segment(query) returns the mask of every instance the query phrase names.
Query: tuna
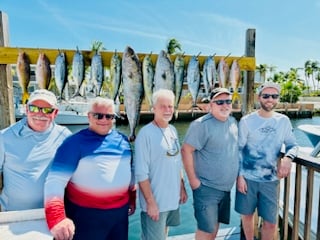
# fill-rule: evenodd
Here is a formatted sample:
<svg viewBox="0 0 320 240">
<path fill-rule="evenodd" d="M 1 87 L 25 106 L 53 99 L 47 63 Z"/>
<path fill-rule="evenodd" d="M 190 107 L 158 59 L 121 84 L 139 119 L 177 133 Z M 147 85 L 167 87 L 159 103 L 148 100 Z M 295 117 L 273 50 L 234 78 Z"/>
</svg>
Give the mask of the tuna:
<svg viewBox="0 0 320 240">
<path fill-rule="evenodd" d="M 121 83 L 121 58 L 119 54 L 115 51 L 116 52 L 112 55 L 110 65 L 110 78 L 112 85 L 111 94 L 111 98 L 115 101 L 119 91 Z"/>
<path fill-rule="evenodd" d="M 93 93 L 95 97 L 96 96 L 99 96 L 102 86 L 104 78 L 104 71 L 102 59 L 101 55 L 96 51 L 93 57 L 92 58 L 91 62 L 90 79 L 87 84 L 87 90 L 86 88 L 87 93 Z"/>
<path fill-rule="evenodd" d="M 82 53 L 80 52 L 78 48 L 74 54 L 72 62 L 72 77 L 73 81 L 76 86 L 74 95 L 73 96 L 73 97 L 78 96 L 80 96 L 80 89 L 84 80 L 85 67 L 84 60 Z"/>
<path fill-rule="evenodd" d="M 155 71 L 154 86 L 154 91 L 156 91 L 160 89 L 168 89 L 173 91 L 174 93 L 174 75 L 173 64 L 168 54 L 163 50 L 161 50 L 158 56 L 156 63 Z"/>
<path fill-rule="evenodd" d="M 188 64 L 187 71 L 187 78 L 188 88 L 191 94 L 192 98 L 192 108 L 197 107 L 197 99 L 199 91 L 200 85 L 200 75 L 199 62 L 198 57 L 194 56 L 192 56 Z"/>
<path fill-rule="evenodd" d="M 208 56 L 205 61 L 203 68 L 203 85 L 204 83 L 206 97 L 209 98 L 209 95 L 211 91 L 215 86 L 218 82 L 217 77 L 216 63 L 215 62 L 214 55 L 212 56 Z"/>
<path fill-rule="evenodd" d="M 123 53 L 122 62 L 122 76 L 123 80 L 124 102 L 125 110 L 129 124 L 130 130 L 129 141 L 135 141 L 135 130 L 139 122 L 140 115 L 141 105 L 143 98 L 143 80 L 141 68 L 141 64 L 138 57 L 134 51 L 131 47 L 127 46 Z"/>
<path fill-rule="evenodd" d="M 28 88 L 30 81 L 30 60 L 28 56 L 23 52 L 19 52 L 17 62 L 17 74 L 20 86 L 22 90 L 22 104 L 25 104 L 29 98 Z"/>
<path fill-rule="evenodd" d="M 183 88 L 183 84 L 184 80 L 185 72 L 184 70 L 185 64 L 183 55 L 179 55 L 181 54 L 177 55 L 174 61 L 174 70 L 175 88 L 175 92 L 174 90 L 175 96 L 175 118 L 178 118 L 178 107 L 181 97 Z"/>
<path fill-rule="evenodd" d="M 45 54 L 44 53 L 40 53 L 38 58 L 36 66 L 36 70 L 35 75 L 37 84 L 40 89 L 48 89 L 48 88 L 50 84 L 51 76 L 52 76 L 50 64 L 49 60 Z"/>
<path fill-rule="evenodd" d="M 65 53 L 60 51 L 56 58 L 55 63 L 55 72 L 54 70 L 55 82 L 56 86 L 59 92 L 60 97 L 60 101 L 62 98 L 62 94 L 67 82 L 67 67 Z"/>
<path fill-rule="evenodd" d="M 155 71 L 154 66 L 151 59 L 151 54 L 149 55 L 145 55 L 142 65 L 143 81 L 144 90 L 144 94 L 149 106 L 150 111 L 152 107 L 152 95 L 153 91 L 154 79 Z"/>
</svg>

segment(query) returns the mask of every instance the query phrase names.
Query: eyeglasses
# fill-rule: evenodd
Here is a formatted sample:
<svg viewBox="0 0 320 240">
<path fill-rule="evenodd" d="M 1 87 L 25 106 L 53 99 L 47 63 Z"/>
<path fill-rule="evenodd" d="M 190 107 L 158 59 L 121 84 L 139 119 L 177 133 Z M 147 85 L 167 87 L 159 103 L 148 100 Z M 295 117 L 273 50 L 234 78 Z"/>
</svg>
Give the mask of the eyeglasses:
<svg viewBox="0 0 320 240">
<path fill-rule="evenodd" d="M 270 99 L 268 98 L 272 97 L 272 99 L 278 99 L 279 98 L 279 94 L 261 94 L 261 97 L 264 99 Z"/>
<path fill-rule="evenodd" d="M 44 114 L 50 114 L 54 112 L 55 110 L 55 108 L 47 107 L 40 107 L 33 105 L 28 105 L 28 107 L 29 111 L 33 113 L 37 113 L 42 112 Z"/>
<path fill-rule="evenodd" d="M 211 102 L 218 104 L 216 105 L 219 105 L 228 104 L 229 106 L 232 102 L 232 100 L 231 99 L 227 99 L 225 100 L 215 100 Z"/>
<path fill-rule="evenodd" d="M 97 113 L 91 112 L 92 116 L 96 119 L 100 120 L 104 118 L 104 117 L 108 120 L 113 120 L 115 118 L 115 114 L 109 114 Z"/>
</svg>

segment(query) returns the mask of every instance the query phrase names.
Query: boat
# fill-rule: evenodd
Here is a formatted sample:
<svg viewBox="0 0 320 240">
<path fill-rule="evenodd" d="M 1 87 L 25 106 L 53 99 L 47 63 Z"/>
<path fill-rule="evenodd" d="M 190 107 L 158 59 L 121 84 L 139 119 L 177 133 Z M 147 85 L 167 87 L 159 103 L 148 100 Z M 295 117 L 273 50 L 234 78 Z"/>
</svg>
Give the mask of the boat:
<svg viewBox="0 0 320 240">
<path fill-rule="evenodd" d="M 313 146 L 313 148 L 311 152 L 310 151 L 310 156 L 316 157 L 319 154 L 320 150 L 320 125 L 306 124 L 302 124 L 297 126 L 298 129 L 305 133 L 308 138 Z"/>
</svg>

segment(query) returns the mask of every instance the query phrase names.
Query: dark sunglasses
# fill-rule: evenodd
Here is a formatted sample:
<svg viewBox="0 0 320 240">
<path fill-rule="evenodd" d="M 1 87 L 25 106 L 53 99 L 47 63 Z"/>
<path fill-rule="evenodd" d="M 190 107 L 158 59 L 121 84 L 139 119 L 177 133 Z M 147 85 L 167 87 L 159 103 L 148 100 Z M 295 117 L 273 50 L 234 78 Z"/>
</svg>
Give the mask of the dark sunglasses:
<svg viewBox="0 0 320 240">
<path fill-rule="evenodd" d="M 108 120 L 113 120 L 115 118 L 115 114 L 109 114 L 97 113 L 91 112 L 92 116 L 96 119 L 100 120 L 104 118 L 104 117 Z"/>
<path fill-rule="evenodd" d="M 233 102 L 232 101 L 231 99 L 228 99 L 224 100 L 215 100 L 211 102 L 218 104 L 216 105 L 223 105 L 225 103 L 229 105 Z"/>
<path fill-rule="evenodd" d="M 279 94 L 261 94 L 261 97 L 264 99 L 270 99 L 268 98 L 272 97 L 272 99 L 278 99 L 279 98 Z"/>
<path fill-rule="evenodd" d="M 50 114 L 54 112 L 55 110 L 55 108 L 47 107 L 40 107 L 33 105 L 28 105 L 28 107 L 29 111 L 33 113 L 37 113 L 42 112 L 44 114 Z"/>
</svg>

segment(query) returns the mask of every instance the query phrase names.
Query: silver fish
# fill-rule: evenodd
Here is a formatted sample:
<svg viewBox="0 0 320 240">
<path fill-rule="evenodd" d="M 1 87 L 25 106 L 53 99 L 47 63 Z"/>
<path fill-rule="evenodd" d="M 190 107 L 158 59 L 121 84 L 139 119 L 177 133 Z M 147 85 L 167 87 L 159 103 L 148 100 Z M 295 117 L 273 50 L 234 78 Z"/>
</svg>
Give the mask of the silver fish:
<svg viewBox="0 0 320 240">
<path fill-rule="evenodd" d="M 218 75 L 219 88 L 220 87 L 227 88 L 229 84 L 228 78 L 229 80 L 229 67 L 224 58 L 221 58 L 219 62 L 217 71 Z"/>
<path fill-rule="evenodd" d="M 26 53 L 21 51 L 20 53 L 19 51 L 17 62 L 17 74 L 20 86 L 21 86 L 22 92 L 22 103 L 25 104 L 29 98 L 28 88 L 30 81 L 30 60 Z"/>
<path fill-rule="evenodd" d="M 145 56 L 142 63 L 143 83 L 144 89 L 144 94 L 149 106 L 150 111 L 152 107 L 152 95 L 153 91 L 154 79 L 155 71 L 154 66 L 151 59 L 151 54 L 149 55 L 145 55 Z"/>
<path fill-rule="evenodd" d="M 55 69 L 54 73 L 55 79 L 55 83 L 59 92 L 60 98 L 61 100 L 62 98 L 62 94 L 67 82 L 67 67 L 65 53 L 60 51 L 56 58 L 55 63 Z"/>
<path fill-rule="evenodd" d="M 87 93 L 92 93 L 96 96 L 99 96 L 102 86 L 104 78 L 104 71 L 102 59 L 101 55 L 96 51 L 96 52 L 92 58 L 91 62 L 90 79 L 88 82 L 87 87 Z"/>
<path fill-rule="evenodd" d="M 175 86 L 175 108 L 177 111 L 180 100 L 183 88 L 183 85 L 185 73 L 184 69 L 185 65 L 184 59 L 183 55 L 179 55 L 181 54 L 177 55 L 174 61 L 174 68 Z"/>
<path fill-rule="evenodd" d="M 44 53 L 40 53 L 38 58 L 36 66 L 36 70 L 35 75 L 37 84 L 40 89 L 48 89 L 50 82 L 52 74 L 49 60 L 45 54 Z"/>
<path fill-rule="evenodd" d="M 143 81 L 141 68 L 141 64 L 138 57 L 134 51 L 131 47 L 127 46 L 123 53 L 122 62 L 122 74 L 123 82 L 124 100 L 124 104 L 127 117 L 129 122 L 130 132 L 129 140 L 134 142 L 135 138 L 135 130 L 139 122 L 141 105 L 143 98 Z"/>
<path fill-rule="evenodd" d="M 112 85 L 112 94 L 111 98 L 115 101 L 118 94 L 121 83 L 121 58 L 119 54 L 115 51 L 116 52 L 112 55 L 110 65 L 110 78 Z"/>
<path fill-rule="evenodd" d="M 84 60 L 82 53 L 80 52 L 78 48 L 74 54 L 72 62 L 72 77 L 74 82 L 76 86 L 74 95 L 73 96 L 73 97 L 78 96 L 80 96 L 80 89 L 84 80 L 85 71 L 85 67 Z"/>
<path fill-rule="evenodd" d="M 199 91 L 200 85 L 200 76 L 199 61 L 197 57 L 196 56 L 192 56 L 188 64 L 187 71 L 187 78 L 188 88 L 191 94 L 192 98 L 192 107 L 197 107 L 197 99 Z"/>
<path fill-rule="evenodd" d="M 163 50 L 161 50 L 158 56 L 156 63 L 155 71 L 154 86 L 154 91 L 156 91 L 160 89 L 168 89 L 173 91 L 174 93 L 174 75 L 173 64 L 168 54 Z"/>
</svg>

